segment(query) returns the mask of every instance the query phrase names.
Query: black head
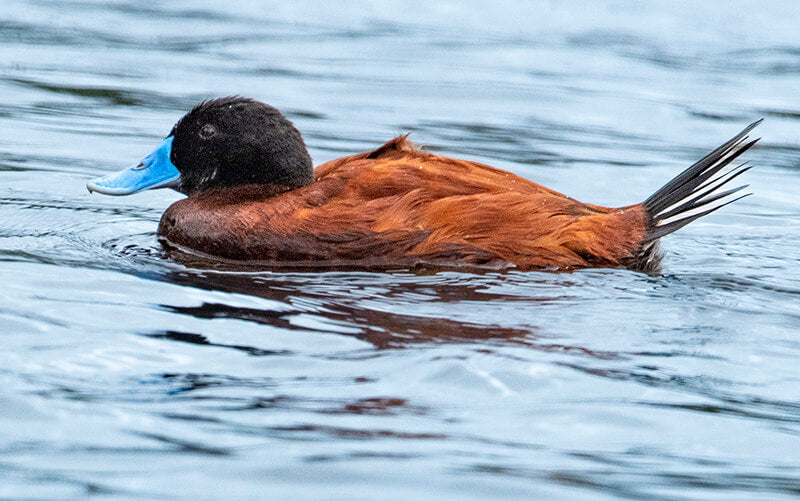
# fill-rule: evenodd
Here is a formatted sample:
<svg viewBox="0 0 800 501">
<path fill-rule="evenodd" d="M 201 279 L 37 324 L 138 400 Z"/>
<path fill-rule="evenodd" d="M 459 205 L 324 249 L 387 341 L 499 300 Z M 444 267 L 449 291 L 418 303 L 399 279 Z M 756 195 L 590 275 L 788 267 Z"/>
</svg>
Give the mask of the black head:
<svg viewBox="0 0 800 501">
<path fill-rule="evenodd" d="M 239 97 L 226 97 L 201 103 L 179 120 L 169 134 L 174 137 L 170 159 L 180 172 L 180 191 L 187 195 L 211 188 L 251 184 L 275 185 L 295 188 L 309 184 L 314 180 L 313 165 L 300 133 L 277 109 L 255 100 Z"/>
</svg>

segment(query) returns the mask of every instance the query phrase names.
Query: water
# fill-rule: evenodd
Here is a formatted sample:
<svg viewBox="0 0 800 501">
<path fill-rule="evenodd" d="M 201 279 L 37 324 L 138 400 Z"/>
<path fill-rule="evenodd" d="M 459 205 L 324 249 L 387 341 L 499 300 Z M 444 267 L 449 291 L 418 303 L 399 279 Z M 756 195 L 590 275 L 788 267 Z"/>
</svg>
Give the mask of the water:
<svg viewBox="0 0 800 501">
<path fill-rule="evenodd" d="M 800 40 L 796 2 L 627 3 L 427 1 L 330 3 L 37 1 L 5 0 L 0 25 L 0 261 L 0 499 L 487 499 L 788 499 L 800 496 L 800 270 Z M 303 132 L 316 163 L 370 149 L 402 131 L 439 153 L 491 163 L 588 202 L 617 206 L 641 201 L 685 166 L 762 115 L 762 142 L 746 156 L 756 167 L 745 176 L 755 194 L 665 239 L 664 275 L 650 276 L 622 270 L 588 270 L 571 273 L 349 272 L 306 273 L 240 272 L 186 266 L 167 257 L 154 237 L 161 212 L 180 195 L 163 189 L 120 199 L 87 194 L 84 182 L 128 165 L 150 151 L 185 111 L 202 99 L 233 94 L 252 96 L 282 109 Z"/>
</svg>

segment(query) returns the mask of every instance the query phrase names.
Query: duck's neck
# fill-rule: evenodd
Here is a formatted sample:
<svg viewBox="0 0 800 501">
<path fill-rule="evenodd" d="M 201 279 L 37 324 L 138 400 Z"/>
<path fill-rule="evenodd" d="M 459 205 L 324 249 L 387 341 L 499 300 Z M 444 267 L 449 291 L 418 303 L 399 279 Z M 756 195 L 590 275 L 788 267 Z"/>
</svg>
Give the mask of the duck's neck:
<svg viewBox="0 0 800 501">
<path fill-rule="evenodd" d="M 273 197 L 297 188 L 279 184 L 245 184 L 229 187 L 217 188 L 213 188 L 197 194 L 192 195 L 192 198 L 203 199 L 205 202 L 216 205 L 228 205 L 258 201 Z"/>
</svg>

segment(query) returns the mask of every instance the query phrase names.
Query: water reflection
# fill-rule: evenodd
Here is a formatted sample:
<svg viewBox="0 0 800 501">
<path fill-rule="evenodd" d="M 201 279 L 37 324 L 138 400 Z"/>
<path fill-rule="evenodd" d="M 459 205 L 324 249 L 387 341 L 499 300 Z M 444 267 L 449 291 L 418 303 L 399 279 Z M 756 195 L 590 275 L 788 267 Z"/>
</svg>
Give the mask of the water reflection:
<svg viewBox="0 0 800 501">
<path fill-rule="evenodd" d="M 415 302 L 434 301 L 456 305 L 483 302 L 490 298 L 494 301 L 524 301 L 534 317 L 536 302 L 549 305 L 560 300 L 571 301 L 575 297 L 562 292 L 561 296 L 544 295 L 539 297 L 523 298 L 495 293 L 487 294 L 485 282 L 462 273 L 463 278 L 451 284 L 413 280 L 413 276 L 437 278 L 434 270 L 427 270 L 430 274 L 400 274 L 400 281 L 393 274 L 371 273 L 348 274 L 335 272 L 282 274 L 262 273 L 187 272 L 171 273 L 162 278 L 171 282 L 202 289 L 249 295 L 273 301 L 282 306 L 277 310 L 262 309 L 217 303 L 206 303 L 196 306 L 159 305 L 164 310 L 201 319 L 233 319 L 297 331 L 338 332 L 367 342 L 379 349 L 405 348 L 424 343 L 455 343 L 488 342 L 486 350 L 495 345 L 527 346 L 546 351 L 555 351 L 606 359 L 620 358 L 618 353 L 556 343 L 538 335 L 535 326 L 506 327 L 488 321 L 480 324 L 426 315 L 391 311 L 398 303 L 413 306 Z M 252 355 L 273 354 L 253 347 L 234 346 L 209 343 L 203 335 L 170 331 L 147 334 L 178 341 L 229 347 L 246 351 Z M 315 315 L 317 322 L 296 322 L 299 316 Z M 540 283 L 549 285 L 553 279 L 540 279 Z M 532 277 L 527 286 L 535 285 L 538 281 Z M 502 275 L 493 279 L 503 280 Z"/>
<path fill-rule="evenodd" d="M 190 343 L 198 345 L 203 345 L 216 347 L 229 348 L 242 351 L 250 355 L 255 356 L 286 355 L 291 355 L 291 352 L 287 350 L 267 350 L 249 346 L 228 344 L 216 343 L 210 342 L 204 335 L 199 334 L 173 331 L 170 330 L 162 332 L 149 334 L 146 335 L 156 339 L 166 339 L 174 341 Z M 197 318 L 214 318 L 214 315 L 206 316 L 201 315 Z M 175 312 L 182 312 L 176 307 Z"/>
</svg>

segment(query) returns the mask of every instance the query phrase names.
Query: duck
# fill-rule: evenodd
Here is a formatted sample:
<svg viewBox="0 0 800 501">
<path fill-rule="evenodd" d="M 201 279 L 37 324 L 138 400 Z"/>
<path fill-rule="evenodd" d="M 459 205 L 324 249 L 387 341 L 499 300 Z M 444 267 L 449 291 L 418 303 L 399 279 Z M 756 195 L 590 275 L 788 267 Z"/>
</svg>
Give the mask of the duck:
<svg viewBox="0 0 800 501">
<path fill-rule="evenodd" d="M 729 183 L 751 168 L 747 163 L 731 164 L 758 141 L 748 135 L 762 120 L 758 120 L 690 166 L 641 203 L 614 208 L 584 203 L 510 172 L 473 161 L 439 156 L 415 146 L 406 135 L 395 137 L 374 150 L 332 160 L 315 168 L 300 132 L 279 110 L 255 99 L 235 96 L 203 101 L 181 117 L 158 147 L 141 161 L 121 171 L 87 182 L 89 192 L 119 196 L 157 188 L 171 188 L 187 196 L 167 207 L 158 224 L 157 236 L 163 247 L 234 265 L 274 268 L 335 268 L 380 269 L 446 267 L 564 271 L 585 268 L 625 268 L 647 273 L 659 273 L 663 255 L 659 247 L 660 239 L 692 222 L 750 194 L 742 192 L 748 185 L 729 188 Z"/>
</svg>

